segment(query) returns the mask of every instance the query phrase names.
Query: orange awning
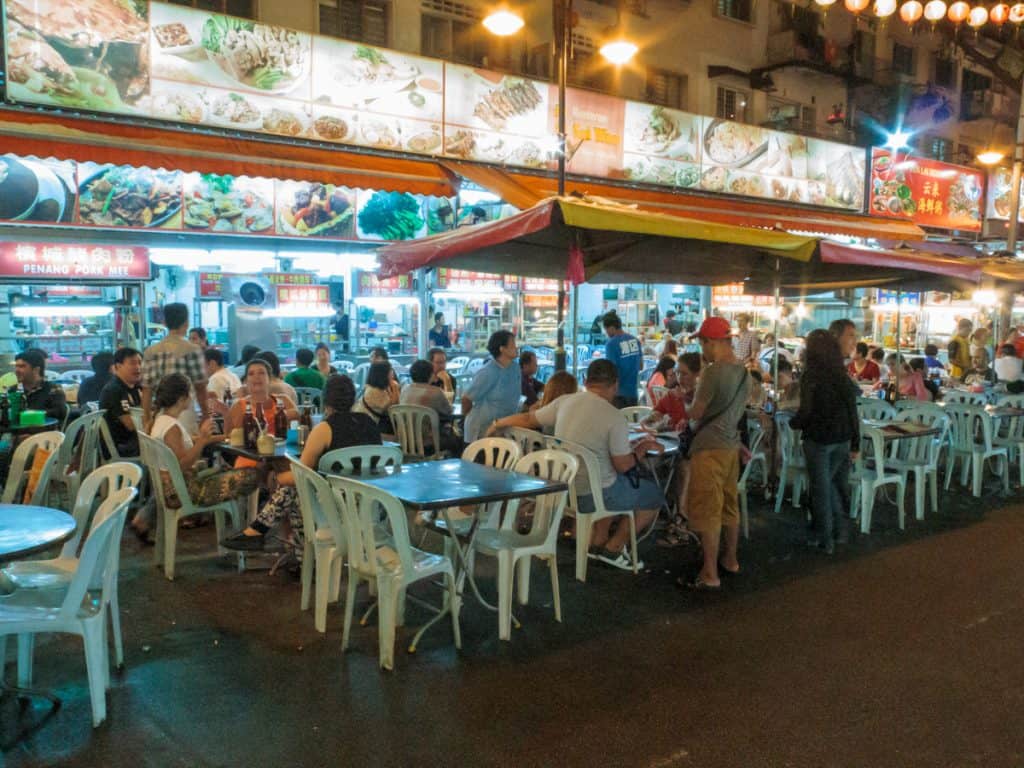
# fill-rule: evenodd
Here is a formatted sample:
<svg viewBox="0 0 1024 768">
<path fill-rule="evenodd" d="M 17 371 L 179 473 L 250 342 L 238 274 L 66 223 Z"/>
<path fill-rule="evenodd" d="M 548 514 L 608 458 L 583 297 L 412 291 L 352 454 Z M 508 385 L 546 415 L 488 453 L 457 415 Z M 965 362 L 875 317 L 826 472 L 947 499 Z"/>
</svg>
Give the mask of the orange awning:
<svg viewBox="0 0 1024 768">
<path fill-rule="evenodd" d="M 904 240 L 924 240 L 925 232 L 911 222 L 886 220 L 840 211 L 828 211 L 732 198 L 706 196 L 690 192 L 644 189 L 615 184 L 570 178 L 566 182 L 566 195 L 580 194 L 593 198 L 603 198 L 619 203 L 639 205 L 642 209 L 726 224 L 779 229 L 804 233 Z M 518 208 L 525 208 L 557 193 L 557 181 L 553 176 L 518 173 L 470 163 L 445 160 L 442 164 L 451 170 L 490 190 Z"/>
<path fill-rule="evenodd" d="M 0 110 L 0 151 L 13 154 L 89 162 L 122 164 L 214 174 L 318 181 L 342 186 L 369 188 L 442 196 L 454 195 L 453 177 L 436 162 L 383 156 L 360 152 L 185 131 L 98 121 L 45 113 L 33 113 L 16 110 Z"/>
</svg>

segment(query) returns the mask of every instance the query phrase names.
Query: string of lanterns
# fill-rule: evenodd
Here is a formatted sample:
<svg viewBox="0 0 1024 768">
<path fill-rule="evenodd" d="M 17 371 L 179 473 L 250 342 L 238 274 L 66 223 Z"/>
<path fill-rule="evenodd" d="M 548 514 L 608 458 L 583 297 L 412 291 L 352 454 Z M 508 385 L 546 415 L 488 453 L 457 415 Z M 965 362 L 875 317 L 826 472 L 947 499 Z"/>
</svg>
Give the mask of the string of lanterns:
<svg viewBox="0 0 1024 768">
<path fill-rule="evenodd" d="M 923 18 L 934 26 L 947 17 L 957 28 L 965 22 L 976 31 L 990 22 L 998 26 L 1008 22 L 1020 25 L 1024 20 L 1024 2 L 1017 2 L 1012 5 L 1002 2 L 998 2 L 990 8 L 983 5 L 972 5 L 964 0 L 955 0 L 949 4 L 944 0 L 928 0 L 923 3 L 919 0 L 874 0 L 872 11 L 876 17 L 884 19 L 899 11 L 899 17 L 910 26 Z M 844 7 L 856 16 L 862 13 L 871 5 L 871 0 L 843 0 Z M 816 4 L 827 9 L 839 0 L 813 0 Z"/>
</svg>

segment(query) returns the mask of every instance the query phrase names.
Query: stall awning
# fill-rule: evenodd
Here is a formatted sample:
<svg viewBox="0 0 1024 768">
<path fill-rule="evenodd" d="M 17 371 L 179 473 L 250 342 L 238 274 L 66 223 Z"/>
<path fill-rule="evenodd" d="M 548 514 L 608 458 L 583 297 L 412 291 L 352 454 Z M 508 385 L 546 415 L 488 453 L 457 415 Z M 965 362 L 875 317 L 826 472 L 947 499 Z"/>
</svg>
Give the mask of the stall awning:
<svg viewBox="0 0 1024 768">
<path fill-rule="evenodd" d="M 0 151 L 19 155 L 89 162 L 121 164 L 225 175 L 314 180 L 343 186 L 379 189 L 440 196 L 454 194 L 453 176 L 434 161 L 389 157 L 357 152 L 134 125 L 129 125 L 4 108 L 0 113 Z"/>
<path fill-rule="evenodd" d="M 885 238 L 895 240 L 923 240 L 926 232 L 910 222 L 880 219 L 839 211 L 821 211 L 765 202 L 699 195 L 691 192 L 643 189 L 614 184 L 568 178 L 566 184 L 566 195 L 582 195 L 627 204 L 636 204 L 647 210 L 727 224 L 823 235 L 837 235 L 867 238 Z M 526 208 L 557 193 L 557 180 L 551 176 L 517 173 L 471 163 L 444 160 L 443 164 L 452 171 L 488 189 L 518 208 Z"/>
<path fill-rule="evenodd" d="M 982 265 L 976 260 L 969 261 L 920 252 L 910 249 L 886 249 L 851 246 L 824 240 L 820 245 L 820 258 L 823 263 L 855 265 L 890 270 L 901 270 L 953 278 L 970 282 L 977 282 L 982 277 Z"/>
<path fill-rule="evenodd" d="M 815 251 L 817 239 L 782 232 L 689 219 L 625 206 L 566 198 L 551 198 L 508 218 L 414 241 L 390 244 L 379 249 L 382 276 L 395 275 L 424 267 L 445 266 L 497 273 L 564 279 L 574 266 L 582 268 L 584 280 L 607 282 L 687 282 L 695 284 L 722 284 L 746 279 L 756 272 L 775 269 L 776 260 L 807 262 Z M 582 263 L 573 265 L 574 251 Z"/>
</svg>

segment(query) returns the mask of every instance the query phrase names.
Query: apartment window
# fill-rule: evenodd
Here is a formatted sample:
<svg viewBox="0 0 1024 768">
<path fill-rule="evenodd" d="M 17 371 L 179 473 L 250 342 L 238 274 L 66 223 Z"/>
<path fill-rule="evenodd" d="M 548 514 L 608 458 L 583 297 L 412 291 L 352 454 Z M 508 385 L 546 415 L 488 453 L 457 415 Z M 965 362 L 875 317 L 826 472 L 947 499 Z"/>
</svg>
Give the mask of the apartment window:
<svg viewBox="0 0 1024 768">
<path fill-rule="evenodd" d="M 915 75 L 914 60 L 914 49 L 909 46 L 905 46 L 899 43 L 894 43 L 892 57 L 892 69 L 894 73 L 910 76 Z"/>
<path fill-rule="evenodd" d="M 321 0 L 319 7 L 319 33 L 366 43 L 372 45 L 387 47 L 390 43 L 390 3 L 386 0 Z"/>
<path fill-rule="evenodd" d="M 931 137 L 927 146 L 927 151 L 930 156 L 938 161 L 947 162 L 952 162 L 954 158 L 954 146 L 951 140 L 939 137 Z"/>
<path fill-rule="evenodd" d="M 934 61 L 934 81 L 936 85 L 948 88 L 956 88 L 956 64 L 953 60 L 945 58 L 936 58 Z"/>
<path fill-rule="evenodd" d="M 874 76 L 876 37 L 873 33 L 863 30 L 856 30 L 854 37 L 854 56 L 857 72 L 861 76 L 867 78 Z"/>
<path fill-rule="evenodd" d="M 743 92 L 719 86 L 717 90 L 716 103 L 716 117 L 741 122 L 747 122 L 749 95 Z"/>
<path fill-rule="evenodd" d="M 752 23 L 753 19 L 753 0 L 715 0 L 717 15 L 748 23 Z"/>
<path fill-rule="evenodd" d="M 799 130 L 804 133 L 814 134 L 817 130 L 817 125 L 816 108 L 812 106 L 801 106 L 799 118 Z"/>
<path fill-rule="evenodd" d="M 611 76 L 612 72 L 611 67 L 604 64 L 602 59 L 596 54 L 596 50 L 593 40 L 584 34 L 572 33 L 572 54 L 568 63 L 568 83 L 583 88 L 605 92 L 610 92 L 612 88 Z"/>
<path fill-rule="evenodd" d="M 645 95 L 648 102 L 665 106 L 672 108 L 685 110 L 687 106 L 687 79 L 685 75 L 667 70 L 648 68 L 646 74 Z"/>
<path fill-rule="evenodd" d="M 255 0 L 168 0 L 173 4 L 186 6 L 202 10 L 217 12 L 244 18 L 255 18 Z"/>
<path fill-rule="evenodd" d="M 961 98 L 960 121 L 971 121 L 984 117 L 986 112 L 985 105 L 985 96 L 992 87 L 992 82 L 991 78 L 968 69 L 963 69 L 961 77 Z"/>
</svg>

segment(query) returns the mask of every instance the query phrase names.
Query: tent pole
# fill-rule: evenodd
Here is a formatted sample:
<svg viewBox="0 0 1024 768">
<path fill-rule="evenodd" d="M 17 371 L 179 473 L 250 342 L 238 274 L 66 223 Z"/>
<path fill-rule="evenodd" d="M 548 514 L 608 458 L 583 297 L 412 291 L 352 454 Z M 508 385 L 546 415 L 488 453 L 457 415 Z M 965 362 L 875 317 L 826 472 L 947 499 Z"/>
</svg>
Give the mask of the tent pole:
<svg viewBox="0 0 1024 768">
<path fill-rule="evenodd" d="M 554 358 L 554 367 L 556 372 L 566 370 L 566 351 L 564 346 L 565 338 L 565 315 L 564 306 L 566 298 L 565 284 L 565 280 L 560 280 L 557 301 L 557 319 L 556 346 Z"/>
<path fill-rule="evenodd" d="M 775 309 L 773 317 L 773 336 L 774 340 L 772 380 L 772 387 L 776 392 L 777 398 L 779 394 L 777 387 L 778 381 L 779 335 L 779 319 L 781 310 L 780 301 L 780 259 L 777 257 L 774 291 L 774 299 Z"/>
<path fill-rule="evenodd" d="M 897 360 L 896 371 L 896 380 L 895 382 L 896 390 L 894 394 L 896 400 L 899 396 L 899 382 L 902 365 L 901 354 L 901 313 L 902 291 L 902 284 L 897 286 L 896 329 L 895 328 L 896 337 L 896 356 Z"/>
<path fill-rule="evenodd" d="M 573 375 L 578 377 L 579 373 L 578 346 L 578 285 L 573 284 L 572 293 L 572 356 L 574 367 Z"/>
</svg>

